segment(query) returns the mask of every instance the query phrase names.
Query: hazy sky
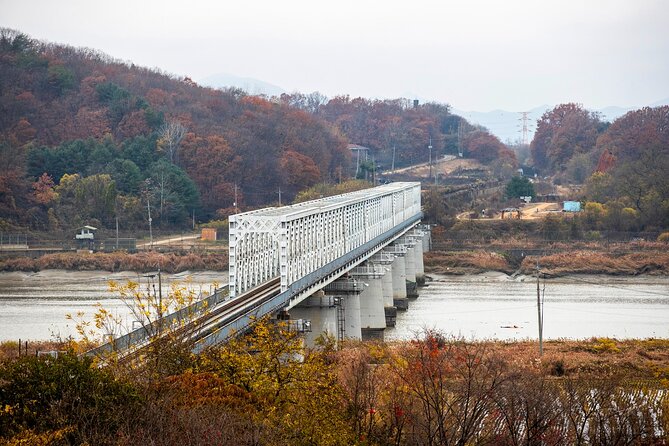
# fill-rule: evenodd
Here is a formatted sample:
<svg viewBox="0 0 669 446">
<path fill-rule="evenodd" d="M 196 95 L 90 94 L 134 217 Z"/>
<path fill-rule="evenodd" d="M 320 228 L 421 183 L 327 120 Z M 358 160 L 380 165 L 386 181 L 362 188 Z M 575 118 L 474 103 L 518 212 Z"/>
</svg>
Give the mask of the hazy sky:
<svg viewBox="0 0 669 446">
<path fill-rule="evenodd" d="M 0 0 L 0 26 L 13 28 L 48 41 L 98 49 L 114 57 L 197 80 L 219 72 L 264 80 L 288 91 L 321 92 L 331 97 L 337 94 L 371 97 L 416 97 L 449 103 L 458 109 L 486 111 L 496 109 L 519 111 L 542 105 L 573 101 L 591 108 L 646 105 L 669 97 L 669 0 L 475 0 L 441 1 L 297 0 L 175 1 L 117 0 L 108 2 L 53 0 Z"/>
</svg>

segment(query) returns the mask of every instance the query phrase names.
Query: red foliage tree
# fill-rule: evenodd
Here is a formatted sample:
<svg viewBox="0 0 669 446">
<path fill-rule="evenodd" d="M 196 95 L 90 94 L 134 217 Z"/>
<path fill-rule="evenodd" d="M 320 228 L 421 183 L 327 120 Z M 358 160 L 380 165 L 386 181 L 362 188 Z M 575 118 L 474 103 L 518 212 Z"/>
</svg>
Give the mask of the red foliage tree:
<svg viewBox="0 0 669 446">
<path fill-rule="evenodd" d="M 37 203 L 43 205 L 47 205 L 55 198 L 56 194 L 54 191 L 55 184 L 52 178 L 47 173 L 43 173 L 36 182 L 32 184 L 33 191 L 33 195 Z"/>
<path fill-rule="evenodd" d="M 595 147 L 600 123 L 597 115 L 586 110 L 580 104 L 568 103 L 559 105 L 553 109 L 548 111 L 538 120 L 536 132 L 530 147 L 533 161 L 536 167 L 544 169 L 558 169 L 564 167 L 574 154 L 587 153 Z"/>
<path fill-rule="evenodd" d="M 630 112 L 615 121 L 597 141 L 597 148 L 603 152 L 608 151 L 621 161 L 637 160 L 644 151 L 652 147 L 663 148 L 664 153 L 669 153 L 669 105 L 655 108 L 644 108 Z"/>
<path fill-rule="evenodd" d="M 291 192 L 296 193 L 301 188 L 305 188 L 316 184 L 320 179 L 321 175 L 319 169 L 311 158 L 294 151 L 288 149 L 283 155 L 280 162 L 280 166 L 282 175 L 282 184 Z"/>
<path fill-rule="evenodd" d="M 515 156 L 496 136 L 484 131 L 477 131 L 467 134 L 464 140 L 465 156 L 470 158 L 474 158 L 484 164 L 489 164 L 494 161 L 501 158 L 507 158 L 515 164 Z"/>
</svg>

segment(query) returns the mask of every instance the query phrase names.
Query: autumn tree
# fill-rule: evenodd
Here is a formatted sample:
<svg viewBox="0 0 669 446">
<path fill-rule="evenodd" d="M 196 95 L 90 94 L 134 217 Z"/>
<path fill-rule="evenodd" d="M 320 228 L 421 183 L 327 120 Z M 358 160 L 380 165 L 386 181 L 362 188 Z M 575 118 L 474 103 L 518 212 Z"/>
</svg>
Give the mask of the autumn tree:
<svg viewBox="0 0 669 446">
<path fill-rule="evenodd" d="M 618 201 L 638 212 L 644 226 L 651 228 L 660 228 L 669 226 L 669 202 L 666 198 L 669 193 L 669 183 L 665 177 L 669 167 L 669 106 L 646 108 L 630 112 L 615 121 L 600 137 L 597 142 L 597 149 L 601 152 L 600 163 L 601 170 L 607 173 L 597 173 L 588 180 L 587 192 L 599 202 Z"/>
<path fill-rule="evenodd" d="M 178 120 L 169 120 L 163 124 L 159 131 L 158 148 L 165 152 L 170 162 L 178 164 L 179 160 L 178 152 L 181 142 L 185 136 L 187 131 L 186 127 L 181 124 Z"/>
<path fill-rule="evenodd" d="M 254 400 L 256 423 L 262 424 L 261 436 L 273 444 L 297 444 L 346 445 L 355 443 L 346 423 L 345 413 L 340 410 L 341 392 L 331 365 L 325 361 L 327 352 L 331 346 L 323 350 L 305 351 L 299 332 L 291 329 L 285 322 L 262 319 L 254 324 L 249 335 L 232 338 L 226 344 L 205 353 L 200 360 L 198 371 L 213 373 L 230 385 L 234 386 L 249 394 Z"/>
<path fill-rule="evenodd" d="M 161 224 L 184 224 L 195 209 L 199 209 L 200 203 L 199 193 L 194 183 L 182 169 L 164 159 L 160 159 L 149 167 L 149 176 L 143 187 L 145 195 L 151 202 L 151 206 Z"/>
<path fill-rule="evenodd" d="M 300 188 L 309 187 L 317 183 L 320 178 L 320 172 L 313 160 L 309 157 L 294 151 L 288 150 L 283 155 L 280 161 L 280 166 L 282 174 L 282 183 L 285 187 L 286 192 L 292 195 L 296 193 Z"/>
<path fill-rule="evenodd" d="M 473 158 L 484 164 L 490 164 L 494 161 L 504 159 L 513 166 L 517 164 L 515 158 L 515 154 L 509 149 L 495 136 L 486 131 L 481 130 L 477 130 L 466 135 L 463 142 L 464 150 L 464 155 L 469 158 Z"/>
<path fill-rule="evenodd" d="M 537 123 L 537 129 L 530 146 L 533 163 L 537 168 L 555 170 L 562 169 L 574 155 L 590 152 L 595 146 L 598 135 L 602 129 L 602 124 L 596 114 L 585 110 L 580 104 L 569 103 L 559 105 L 543 114 Z"/>
<path fill-rule="evenodd" d="M 46 173 L 43 173 L 39 178 L 32 186 L 33 187 L 35 200 L 38 204 L 44 205 L 48 205 L 56 196 L 54 189 L 55 185 L 52 178 Z"/>
<path fill-rule="evenodd" d="M 182 143 L 182 150 L 181 163 L 184 169 L 195 183 L 200 191 L 204 217 L 211 216 L 219 209 L 232 207 L 234 199 L 234 184 L 238 177 L 242 157 L 236 153 L 224 137 L 217 135 L 213 135 L 205 137 L 198 136 L 193 133 L 188 133 Z"/>
</svg>

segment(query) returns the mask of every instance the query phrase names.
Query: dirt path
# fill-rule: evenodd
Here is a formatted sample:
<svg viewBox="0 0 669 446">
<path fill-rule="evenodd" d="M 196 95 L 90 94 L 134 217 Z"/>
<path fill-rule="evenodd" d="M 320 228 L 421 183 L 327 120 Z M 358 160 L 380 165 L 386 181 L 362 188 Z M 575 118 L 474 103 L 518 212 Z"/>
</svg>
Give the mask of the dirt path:
<svg viewBox="0 0 669 446">
<path fill-rule="evenodd" d="M 540 203 L 533 203 L 529 204 L 521 209 L 521 218 L 526 220 L 531 219 L 543 218 L 546 214 L 561 210 L 560 209 L 559 203 L 543 202 Z"/>
<path fill-rule="evenodd" d="M 184 243 L 196 240 L 200 238 L 200 234 L 191 234 L 187 235 L 183 235 L 172 237 L 165 238 L 153 241 L 153 243 L 149 242 L 137 244 L 137 248 L 148 248 L 152 246 L 161 245 L 172 245 L 177 244 Z"/>
<path fill-rule="evenodd" d="M 549 202 L 541 202 L 539 203 L 532 203 L 520 208 L 521 215 L 521 219 L 526 220 L 540 219 L 549 214 L 561 211 L 559 203 Z M 459 220 L 469 220 L 471 215 L 474 211 L 460 212 L 456 217 Z M 501 213 L 497 213 L 491 218 L 479 218 L 473 219 L 479 221 L 492 221 L 501 219 Z"/>
</svg>

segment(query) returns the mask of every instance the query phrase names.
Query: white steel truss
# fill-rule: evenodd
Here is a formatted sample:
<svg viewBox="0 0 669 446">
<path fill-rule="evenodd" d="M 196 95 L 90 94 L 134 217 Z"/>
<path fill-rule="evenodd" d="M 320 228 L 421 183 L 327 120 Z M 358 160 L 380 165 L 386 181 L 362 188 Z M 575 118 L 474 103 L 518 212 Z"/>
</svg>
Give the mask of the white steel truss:
<svg viewBox="0 0 669 446">
<path fill-rule="evenodd" d="M 230 216 L 229 282 L 231 298 L 277 276 L 281 276 L 281 290 L 286 291 L 290 285 L 298 280 L 420 214 L 421 210 L 420 183 L 389 183 L 378 187 L 320 199 L 285 207 L 263 209 Z"/>
</svg>

